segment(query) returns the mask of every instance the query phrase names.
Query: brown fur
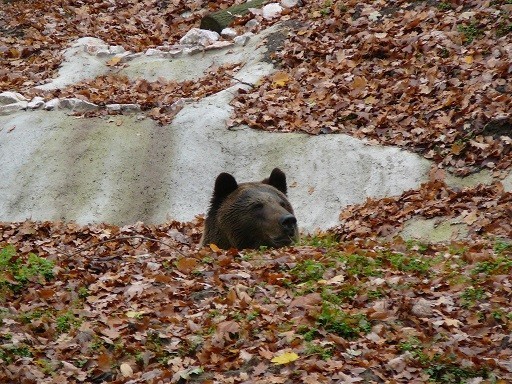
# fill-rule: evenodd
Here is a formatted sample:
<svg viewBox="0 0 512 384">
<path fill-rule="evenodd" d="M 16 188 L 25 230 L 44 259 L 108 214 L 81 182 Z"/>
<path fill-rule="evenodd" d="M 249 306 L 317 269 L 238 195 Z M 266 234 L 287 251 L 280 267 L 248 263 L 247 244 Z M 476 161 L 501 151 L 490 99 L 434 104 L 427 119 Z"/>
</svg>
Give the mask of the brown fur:
<svg viewBox="0 0 512 384">
<path fill-rule="evenodd" d="M 240 249 L 249 248 L 258 248 L 262 246 L 275 247 L 275 248 L 289 245 L 298 239 L 298 230 L 293 210 L 286 196 L 287 188 L 285 174 L 276 167 L 269 177 L 261 182 L 250 182 L 238 184 L 233 176 L 227 173 L 222 173 L 217 177 L 210 206 L 205 223 L 205 228 L 201 242 L 203 246 L 213 243 L 222 249 L 236 248 Z"/>
</svg>

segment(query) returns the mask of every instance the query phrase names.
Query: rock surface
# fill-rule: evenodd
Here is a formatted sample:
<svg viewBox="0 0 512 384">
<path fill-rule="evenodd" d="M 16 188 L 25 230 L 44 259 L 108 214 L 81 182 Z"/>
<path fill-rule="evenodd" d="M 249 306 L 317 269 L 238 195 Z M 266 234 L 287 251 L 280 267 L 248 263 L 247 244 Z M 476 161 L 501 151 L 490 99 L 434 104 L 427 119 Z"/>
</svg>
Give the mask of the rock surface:
<svg viewBox="0 0 512 384">
<path fill-rule="evenodd" d="M 141 113 L 137 104 L 112 104 L 104 107 L 112 111 L 122 111 L 124 115 L 78 119 L 68 113 L 98 109 L 97 105 L 78 99 L 54 99 L 42 104 L 39 99 L 28 100 L 12 91 L 1 98 L 0 129 L 0 181 L 0 221 L 16 221 L 30 218 L 36 220 L 75 220 L 80 223 L 103 222 L 126 224 L 138 221 L 157 223 L 172 219 L 186 221 L 206 212 L 216 176 L 221 172 L 231 172 L 239 181 L 260 180 L 275 167 L 280 167 L 288 175 L 289 197 L 294 207 L 302 230 L 327 229 L 338 224 L 338 215 L 345 206 L 364 202 L 366 198 L 397 195 L 426 181 L 432 163 L 414 154 L 392 147 L 371 146 L 360 140 L 344 135 L 327 135 L 315 136 L 259 132 L 243 127 L 226 128 L 233 108 L 228 105 L 239 88 L 245 88 L 274 71 L 272 65 L 264 61 L 266 36 L 285 27 L 276 25 L 240 43 L 207 51 L 200 47 L 200 56 L 183 54 L 184 46 L 162 46 L 158 52 L 131 54 L 118 47 L 110 47 L 97 39 L 86 38 L 78 40 L 67 52 L 58 77 L 45 87 L 54 88 L 109 72 L 106 60 L 120 54 L 126 59 L 120 73 L 134 79 L 142 78 L 151 81 L 161 78 L 178 81 L 198 79 L 213 67 L 228 63 L 242 63 L 230 88 L 198 101 L 184 99 L 179 102 L 183 107 L 169 126 L 161 126 Z M 164 56 L 172 51 L 173 57 Z"/>
</svg>

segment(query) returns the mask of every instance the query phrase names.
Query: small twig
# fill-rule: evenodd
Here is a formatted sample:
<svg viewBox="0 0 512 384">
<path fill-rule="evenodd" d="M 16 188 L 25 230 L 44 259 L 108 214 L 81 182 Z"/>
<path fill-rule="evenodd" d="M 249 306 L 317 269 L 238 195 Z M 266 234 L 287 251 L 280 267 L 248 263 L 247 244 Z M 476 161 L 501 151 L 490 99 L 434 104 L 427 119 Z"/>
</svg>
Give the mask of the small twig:
<svg viewBox="0 0 512 384">
<path fill-rule="evenodd" d="M 70 254 L 66 252 L 59 248 L 56 248 L 58 251 L 68 257 L 68 258 L 87 250 L 93 248 L 102 244 L 116 241 L 120 241 L 133 239 L 137 239 L 149 241 L 159 243 L 168 247 L 186 258 L 186 255 L 175 247 L 164 242 L 160 240 L 143 236 L 137 235 L 132 236 L 127 236 L 104 240 L 86 247 L 79 250 Z"/>
<path fill-rule="evenodd" d="M 246 82 L 243 81 L 238 79 L 234 76 L 229 74 L 225 74 L 225 76 L 229 77 L 234 80 L 240 83 L 241 84 L 246 85 L 252 88 L 256 87 L 255 86 L 254 84 Z"/>
</svg>

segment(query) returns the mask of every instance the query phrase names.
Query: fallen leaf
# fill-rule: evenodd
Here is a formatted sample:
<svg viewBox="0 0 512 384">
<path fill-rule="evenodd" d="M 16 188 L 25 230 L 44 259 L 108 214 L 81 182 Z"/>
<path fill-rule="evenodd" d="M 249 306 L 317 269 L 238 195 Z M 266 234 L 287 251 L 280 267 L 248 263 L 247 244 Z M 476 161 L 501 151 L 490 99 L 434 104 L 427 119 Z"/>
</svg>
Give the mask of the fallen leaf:
<svg viewBox="0 0 512 384">
<path fill-rule="evenodd" d="M 271 359 L 271 362 L 277 365 L 280 365 L 287 364 L 294 361 L 298 359 L 299 357 L 296 353 L 292 352 L 287 352 Z"/>
<path fill-rule="evenodd" d="M 278 71 L 272 75 L 272 85 L 274 88 L 279 87 L 283 87 L 287 85 L 287 84 L 291 79 L 290 75 L 286 72 Z"/>
<path fill-rule="evenodd" d="M 120 370 L 123 376 L 123 377 L 127 378 L 132 376 L 133 374 L 133 370 L 130 365 L 126 363 L 122 363 L 120 366 Z"/>
<path fill-rule="evenodd" d="M 209 245 L 210 249 L 214 252 L 219 253 L 217 252 L 221 252 L 221 250 L 216 244 L 212 243 L 210 244 Z"/>
<path fill-rule="evenodd" d="M 198 262 L 195 258 L 181 258 L 176 262 L 176 266 L 179 271 L 183 273 L 188 274 L 195 270 L 197 266 Z"/>
<path fill-rule="evenodd" d="M 120 56 L 114 56 L 114 57 L 107 61 L 106 64 L 108 66 L 114 66 L 118 64 L 120 62 L 121 58 Z"/>
</svg>

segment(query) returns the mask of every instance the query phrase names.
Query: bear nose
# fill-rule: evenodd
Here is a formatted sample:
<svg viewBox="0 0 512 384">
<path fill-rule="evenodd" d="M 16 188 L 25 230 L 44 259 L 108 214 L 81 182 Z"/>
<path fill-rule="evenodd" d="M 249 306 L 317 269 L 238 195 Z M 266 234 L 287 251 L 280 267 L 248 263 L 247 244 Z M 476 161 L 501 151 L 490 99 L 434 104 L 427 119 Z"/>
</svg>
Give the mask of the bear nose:
<svg viewBox="0 0 512 384">
<path fill-rule="evenodd" d="M 280 224 L 285 230 L 287 234 L 291 236 L 295 233 L 295 230 L 297 222 L 297 221 L 294 215 L 288 214 L 289 215 L 285 215 L 281 216 L 280 220 Z"/>
</svg>

